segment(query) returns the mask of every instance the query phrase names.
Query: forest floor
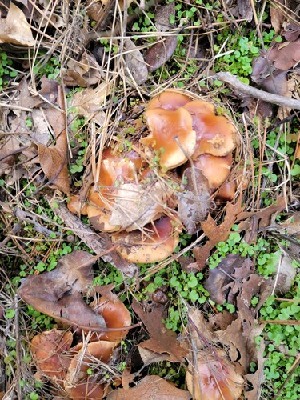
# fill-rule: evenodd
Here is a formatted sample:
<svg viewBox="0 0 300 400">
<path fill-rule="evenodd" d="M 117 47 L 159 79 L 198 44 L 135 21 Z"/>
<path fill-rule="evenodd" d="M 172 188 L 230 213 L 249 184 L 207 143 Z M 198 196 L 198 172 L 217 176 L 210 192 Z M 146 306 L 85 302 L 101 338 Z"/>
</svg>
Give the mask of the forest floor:
<svg viewBox="0 0 300 400">
<path fill-rule="evenodd" d="M 0 399 L 36 400 L 41 399 L 136 399 L 255 400 L 259 399 L 296 400 L 300 399 L 300 210 L 299 206 L 300 146 L 300 44 L 299 1 L 281 0 L 255 2 L 251 0 L 207 1 L 202 0 L 66 1 L 1 1 L 0 40 L 0 277 Z"/>
</svg>

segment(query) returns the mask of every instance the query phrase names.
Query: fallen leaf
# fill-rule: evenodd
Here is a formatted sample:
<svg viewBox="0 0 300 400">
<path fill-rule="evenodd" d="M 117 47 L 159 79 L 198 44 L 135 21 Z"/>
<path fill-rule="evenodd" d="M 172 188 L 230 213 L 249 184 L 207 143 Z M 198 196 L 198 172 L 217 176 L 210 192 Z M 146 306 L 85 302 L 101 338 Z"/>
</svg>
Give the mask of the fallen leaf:
<svg viewBox="0 0 300 400">
<path fill-rule="evenodd" d="M 177 35 L 172 35 L 165 38 L 159 41 L 149 48 L 146 52 L 145 57 L 145 62 L 147 63 L 150 73 L 156 70 L 166 63 L 170 59 L 174 52 L 177 46 L 177 42 L 178 40 Z"/>
<path fill-rule="evenodd" d="M 71 107 L 74 107 L 77 113 L 85 117 L 89 120 L 94 121 L 101 126 L 103 125 L 105 118 L 105 114 L 103 110 L 103 105 L 104 107 L 106 97 L 110 91 L 110 84 L 108 83 L 104 82 L 94 89 L 88 88 L 74 94 L 71 104 Z"/>
<path fill-rule="evenodd" d="M 213 218 L 209 215 L 206 220 L 201 223 L 201 227 L 208 240 L 204 246 L 199 246 L 195 248 L 193 252 L 197 262 L 199 270 L 203 269 L 206 264 L 206 260 L 209 258 L 211 250 L 220 242 L 226 241 L 230 233 L 230 229 L 235 222 L 237 217 L 243 209 L 241 202 L 241 195 L 235 204 L 227 203 L 225 208 L 226 214 L 223 222 L 219 225 L 217 225 Z"/>
<path fill-rule="evenodd" d="M 63 77 L 63 80 L 66 86 L 74 86 L 87 87 L 99 83 L 102 78 L 99 65 L 96 60 L 94 56 L 87 53 L 84 53 L 80 61 L 72 59 L 67 63 L 67 68 L 65 73 Z"/>
<path fill-rule="evenodd" d="M 270 4 L 270 16 L 271 24 L 274 29 L 275 33 L 279 33 L 281 29 L 283 24 L 286 20 L 286 15 L 282 6 L 285 4 L 284 0 L 279 0 L 275 3 Z"/>
<path fill-rule="evenodd" d="M 178 197 L 178 214 L 179 218 L 186 228 L 187 233 L 192 234 L 196 233 L 200 229 L 199 225 L 206 217 L 210 204 L 210 194 L 209 185 L 207 180 L 198 168 L 187 168 L 184 172 L 183 177 L 182 192 L 179 192 Z"/>
<path fill-rule="evenodd" d="M 162 6 L 157 7 L 156 14 L 155 12 L 154 22 L 158 32 L 165 32 L 170 30 L 170 29 L 175 25 L 170 22 L 171 20 L 171 16 L 175 16 L 175 5 L 172 1 L 172 3 Z"/>
<path fill-rule="evenodd" d="M 209 293 L 212 300 L 219 304 L 222 304 L 228 300 L 228 293 L 230 288 L 227 285 L 233 281 L 233 278 L 231 277 L 236 267 L 240 265 L 245 259 L 239 255 L 235 254 L 229 254 L 220 262 L 216 268 L 209 270 L 209 274 L 207 279 L 205 280 L 204 287 Z"/>
<path fill-rule="evenodd" d="M 281 70 L 286 71 L 296 66 L 300 61 L 300 40 L 293 42 L 288 42 L 278 43 L 272 46 L 268 52 L 269 58 L 274 64 L 276 68 Z"/>
<path fill-rule="evenodd" d="M 69 173 L 67 167 L 67 161 L 65 156 L 54 146 L 50 146 L 48 147 L 42 144 L 39 144 L 38 147 L 39 161 L 41 165 L 43 172 L 48 177 L 49 183 L 54 185 L 60 190 L 67 195 L 71 194 L 70 193 Z"/>
<path fill-rule="evenodd" d="M 125 48 L 126 52 L 125 59 L 126 65 L 130 73 L 129 77 L 132 77 L 135 82 L 139 85 L 143 83 L 147 80 L 148 76 L 148 71 L 146 63 L 143 56 L 141 52 L 135 44 L 129 38 L 124 39 L 125 43 Z"/>
<path fill-rule="evenodd" d="M 9 43 L 21 46 L 31 47 L 35 45 L 35 41 L 32 34 L 30 26 L 28 23 L 24 14 L 13 2 L 10 2 L 10 7 L 8 12 L 6 18 L 2 18 L 0 24 L 0 43 Z"/>
<path fill-rule="evenodd" d="M 113 392 L 108 395 L 107 400 L 138 400 L 142 399 L 149 400 L 190 400 L 191 396 L 186 390 L 182 390 L 178 389 L 172 384 L 168 382 L 160 377 L 156 375 L 148 375 L 140 381 L 135 387 L 127 389 L 119 389 Z"/>
<path fill-rule="evenodd" d="M 47 272 L 37 275 L 29 275 L 23 282 L 18 291 L 21 298 L 37 310 L 67 324 L 86 328 L 87 330 L 91 326 L 93 330 L 101 329 L 105 329 L 106 325 L 103 318 L 92 310 L 83 300 L 82 294 L 87 292 L 88 287 L 92 285 L 93 273 L 92 266 L 95 261 L 95 257 L 88 253 L 83 251 L 75 251 L 72 253 L 64 256 L 59 260 L 58 265 L 53 271 Z"/>
<path fill-rule="evenodd" d="M 124 183 L 117 189 L 111 215 L 109 222 L 111 225 L 118 226 L 122 229 L 129 231 L 136 229 L 140 229 L 147 224 L 157 219 L 164 211 L 168 194 L 168 187 L 161 181 L 159 182 L 151 182 L 145 185 L 132 183 Z"/>
<path fill-rule="evenodd" d="M 253 17 L 253 8 L 250 0 L 238 0 L 237 2 L 239 17 L 249 22 L 252 21 Z"/>
<path fill-rule="evenodd" d="M 160 355 L 165 355 L 164 359 L 173 362 L 181 362 L 186 353 L 186 351 L 179 343 L 176 333 L 167 329 L 162 322 L 164 306 L 157 305 L 148 311 L 143 310 L 143 306 L 135 301 L 132 304 L 132 309 L 139 317 L 141 319 L 150 335 L 151 338 L 139 344 L 139 347 Z"/>
<path fill-rule="evenodd" d="M 65 101 L 62 88 L 58 86 L 58 104 L 61 110 L 50 108 L 44 111 L 47 118 L 54 131 L 56 138 L 56 144 L 53 146 L 46 146 L 42 144 L 38 145 L 38 153 L 39 159 L 43 172 L 53 185 L 54 185 L 60 190 L 68 196 L 70 193 L 70 186 L 67 155 L 68 149 L 66 131 Z"/>
</svg>

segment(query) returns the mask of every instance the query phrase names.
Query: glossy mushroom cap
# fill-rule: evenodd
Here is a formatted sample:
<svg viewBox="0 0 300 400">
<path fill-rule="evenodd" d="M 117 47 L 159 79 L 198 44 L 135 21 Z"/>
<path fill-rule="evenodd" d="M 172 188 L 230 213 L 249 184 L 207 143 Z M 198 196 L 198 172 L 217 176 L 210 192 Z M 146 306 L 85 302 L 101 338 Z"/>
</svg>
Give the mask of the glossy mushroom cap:
<svg viewBox="0 0 300 400">
<path fill-rule="evenodd" d="M 150 135 L 147 137 L 140 140 L 142 144 L 152 149 L 158 153 L 159 160 L 158 161 L 161 167 L 165 168 L 167 170 L 172 169 L 186 162 L 190 156 L 194 153 L 196 142 L 196 134 L 192 127 L 192 118 L 188 111 L 183 108 L 179 108 L 176 110 L 166 110 L 157 108 L 148 110 L 145 112 L 147 124 L 150 130 Z"/>
<path fill-rule="evenodd" d="M 211 190 L 215 190 L 226 180 L 230 173 L 230 169 L 232 164 L 232 155 L 230 154 L 224 157 L 219 157 L 213 156 L 209 154 L 203 154 L 198 157 L 194 162 L 194 166 L 200 170 L 207 180 Z"/>
<path fill-rule="evenodd" d="M 193 122 L 193 128 L 196 133 L 196 147 L 192 158 L 196 158 L 201 154 L 209 154 L 220 157 L 225 156 L 233 151 L 236 146 L 237 138 L 236 130 L 234 126 L 226 117 L 215 115 L 214 107 L 211 103 L 200 101 L 193 101 L 185 105 L 184 108 L 191 114 Z"/>
<path fill-rule="evenodd" d="M 101 315 L 104 319 L 106 323 L 107 328 L 116 328 L 129 327 L 131 324 L 131 317 L 130 313 L 124 304 L 119 300 L 117 296 L 114 296 L 114 298 L 110 298 L 103 296 L 91 304 L 95 312 Z M 95 334 L 103 340 L 113 342 L 118 342 L 122 340 L 128 334 L 128 330 L 118 331 L 106 332 L 97 334 Z"/>
<path fill-rule="evenodd" d="M 52 329 L 52 330 L 43 332 L 35 336 L 30 343 L 30 348 L 38 370 L 41 374 L 55 381 L 63 381 L 65 377 L 70 363 L 70 359 L 67 354 L 63 354 L 70 349 L 73 339 L 73 334 L 70 332 L 66 332 L 61 330 Z"/>
<path fill-rule="evenodd" d="M 130 262 L 137 263 L 149 263 L 162 261 L 173 253 L 179 241 L 179 229 L 174 220 L 172 220 L 168 217 L 163 217 L 156 221 L 155 221 L 153 225 L 150 224 L 146 225 L 143 231 L 136 230 L 128 233 L 122 232 L 112 235 L 112 240 L 117 246 L 116 250 L 121 256 L 121 257 Z"/>
<path fill-rule="evenodd" d="M 183 106 L 187 103 L 191 101 L 191 98 L 187 95 L 175 90 L 166 90 L 152 99 L 150 101 L 148 104 L 146 109 L 149 110 L 159 108 L 167 110 L 175 110 Z"/>
</svg>

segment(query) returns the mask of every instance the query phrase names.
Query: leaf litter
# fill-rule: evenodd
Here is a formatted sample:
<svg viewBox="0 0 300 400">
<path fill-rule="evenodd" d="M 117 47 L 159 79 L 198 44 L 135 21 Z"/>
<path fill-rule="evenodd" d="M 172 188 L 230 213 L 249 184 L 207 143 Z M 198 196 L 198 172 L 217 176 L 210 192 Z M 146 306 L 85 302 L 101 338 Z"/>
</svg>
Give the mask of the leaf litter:
<svg viewBox="0 0 300 400">
<path fill-rule="evenodd" d="M 224 312 L 209 316 L 194 307 L 188 308 L 188 320 L 185 339 L 165 328 L 163 321 L 167 296 L 164 305 L 153 304 L 148 310 L 136 302 L 130 306 L 145 326 L 150 338 L 139 343 L 138 350 L 145 366 L 162 361 L 188 363 L 186 380 L 189 391 L 179 389 L 157 375 L 148 375 L 133 383 L 134 374 L 125 369 L 131 377 L 130 384 L 123 378 L 123 387 L 112 391 L 101 381 L 89 376 L 88 366 L 96 364 L 112 371 L 114 366 L 111 359 L 117 343 L 112 341 L 105 345 L 99 343 L 108 339 L 107 322 L 103 315 L 96 312 L 98 295 L 111 305 L 122 304 L 128 321 L 122 327 L 131 325 L 129 312 L 120 300 L 108 290 L 99 288 L 98 294 L 93 294 L 95 307 L 88 306 L 86 299 L 92 286 L 94 261 L 99 258 L 86 253 L 77 251 L 61 258 L 55 270 L 27 277 L 22 283 L 18 292 L 21 298 L 36 309 L 55 318 L 60 327 L 71 326 L 68 331 L 58 330 L 46 331 L 32 340 L 31 346 L 42 353 L 34 359 L 39 373 L 51 381 L 58 382 L 70 398 L 77 398 L 76 389 L 82 398 L 101 398 L 107 394 L 107 399 L 145 398 L 154 399 L 172 398 L 177 399 L 208 399 L 239 398 L 245 388 L 245 399 L 257 399 L 263 378 L 263 346 L 255 348 L 254 337 L 261 332 L 262 326 L 257 319 L 260 306 L 276 284 L 283 293 L 289 288 L 293 278 L 289 257 L 281 259 L 278 269 L 284 275 L 285 286 L 257 275 L 251 259 L 230 254 L 213 270 L 209 271 L 205 286 L 212 300 L 220 304 L 230 302 L 236 306 L 237 312 L 233 315 Z M 244 211 L 240 196 L 236 203 L 226 203 L 223 221 L 216 224 L 216 215 L 210 207 L 213 197 L 201 172 L 195 169 L 197 185 L 193 179 L 193 168 L 187 167 L 182 175 L 182 186 L 176 189 L 178 195 L 176 209 L 187 233 L 196 234 L 202 231 L 207 241 L 194 249 L 198 271 L 206 267 L 208 258 L 217 244 L 228 239 L 233 223 L 240 222 L 240 229 L 249 229 L 251 218 L 259 220 L 252 236 L 253 241 L 259 231 L 270 226 L 274 213 L 284 210 L 286 204 L 280 197 L 277 205 L 253 212 Z M 38 147 L 38 160 L 50 184 L 67 195 L 71 193 L 68 166 L 68 151 L 65 94 L 60 85 L 42 77 L 42 89 L 33 96 L 24 78 L 18 105 L 30 108 L 34 129 L 26 129 L 26 123 L 22 128 Z M 103 81 L 103 73 L 96 58 L 87 52 L 79 60 L 69 59 L 63 78 L 64 84 L 71 87 L 82 86 L 83 90 L 74 94 L 72 106 L 78 114 L 102 127 L 107 117 L 106 97 L 113 93 L 113 85 Z M 125 68 L 138 86 L 145 83 L 152 72 L 167 62 L 173 54 L 177 44 L 177 34 L 173 33 L 174 26 L 170 22 L 170 15 L 174 13 L 174 4 L 158 7 L 155 18 L 158 40 L 148 51 L 136 45 L 132 39 L 125 38 Z M 272 45 L 270 50 L 261 58 L 254 69 L 252 79 L 270 92 L 286 95 L 290 70 L 295 68 L 299 62 L 298 51 L 299 43 L 297 27 L 284 22 L 283 16 L 273 12 L 272 23 L 278 31 L 284 26 L 283 36 L 287 42 Z M 148 196 L 148 190 L 133 182 L 117 185 L 117 199 L 111 215 L 111 222 L 129 231 L 135 226 L 149 223 L 166 210 L 160 205 L 166 203 L 164 187 L 160 186 Z M 67 227 L 72 228 L 89 248 L 113 263 L 130 277 L 136 274 L 137 266 L 121 259 L 114 250 L 109 234 L 97 233 L 63 210 L 53 211 L 63 216 Z M 35 44 L 25 13 L 12 4 L 3 22 L 4 29 L 10 28 L 13 32 L 8 35 L 0 30 L 0 38 L 3 42 L 26 46 Z M 3 172 L 8 175 L 21 149 L 20 142 L 13 137 L 2 148 L 4 160 Z M 103 25 L 108 23 L 113 2 L 103 2 L 92 18 Z M 238 1 L 239 13 L 248 20 L 252 20 L 253 10 L 249 2 Z M 256 373 L 249 374 L 249 363 L 257 360 L 258 366 Z M 297 225 L 292 222 L 278 228 L 297 231 Z M 120 374 L 113 371 L 115 386 L 120 384 Z M 11 15 L 17 15 L 22 23 L 17 27 Z M 261 301 L 254 307 L 250 302 L 257 295 Z M 127 333 L 129 329 L 113 332 L 115 337 Z M 14 115 L 22 115 L 24 123 L 28 111 L 24 110 Z M 78 340 L 78 331 L 87 343 Z M 52 133 L 55 144 L 49 146 Z M 54 15 L 48 20 L 55 21 Z M 141 200 L 139 207 L 134 206 Z"/>
</svg>

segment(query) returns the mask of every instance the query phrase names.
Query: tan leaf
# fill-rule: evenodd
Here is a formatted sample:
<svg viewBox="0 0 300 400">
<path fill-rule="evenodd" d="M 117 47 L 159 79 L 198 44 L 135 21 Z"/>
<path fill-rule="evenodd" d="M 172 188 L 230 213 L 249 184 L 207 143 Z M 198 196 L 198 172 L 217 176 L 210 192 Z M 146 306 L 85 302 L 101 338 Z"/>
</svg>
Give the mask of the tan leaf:
<svg viewBox="0 0 300 400">
<path fill-rule="evenodd" d="M 29 47 L 34 46 L 35 42 L 29 25 L 23 12 L 12 2 L 10 2 L 10 8 L 7 15 L 5 19 L 0 19 L 0 43 L 9 43 L 22 46 L 27 46 Z"/>
<path fill-rule="evenodd" d="M 154 307 L 149 311 L 144 311 L 140 303 L 133 302 L 132 307 L 134 311 L 141 319 L 150 335 L 150 339 L 139 344 L 139 346 L 154 353 L 165 355 L 165 360 L 176 362 L 180 362 L 187 353 L 185 349 L 179 343 L 176 333 L 166 328 L 162 321 L 164 306 L 158 306 Z"/>
<path fill-rule="evenodd" d="M 83 91 L 75 93 L 75 94 L 72 100 L 71 106 L 75 108 L 78 114 L 82 115 L 88 119 L 96 122 L 102 126 L 105 119 L 105 114 L 103 110 L 102 110 L 106 97 L 110 92 L 110 86 L 107 82 L 102 82 L 98 87 L 94 89 L 90 88 L 84 89 Z"/>
<path fill-rule="evenodd" d="M 100 67 L 95 58 L 95 57 L 87 53 L 84 53 L 80 61 L 75 61 L 77 60 L 71 59 L 67 64 L 67 69 L 65 74 L 63 78 L 64 83 L 68 86 L 75 86 L 86 87 L 97 84 L 101 79 Z"/>
<path fill-rule="evenodd" d="M 164 182 L 156 182 L 146 185 L 140 185 L 133 183 L 124 183 L 117 190 L 115 197 L 116 199 L 114 203 L 112 212 L 109 223 L 120 227 L 129 231 L 140 228 L 153 221 L 164 211 L 167 195 L 167 186 L 162 183 Z"/>
<path fill-rule="evenodd" d="M 47 147 L 47 146 L 40 144 L 38 147 L 38 151 L 39 161 L 41 165 L 42 169 L 44 173 L 51 183 L 68 196 L 70 193 L 70 189 L 69 174 L 67 166 L 67 160 L 66 156 L 62 155 L 60 151 L 54 146 Z"/>
<path fill-rule="evenodd" d="M 172 384 L 168 382 L 160 377 L 155 375 L 148 375 L 140 381 L 136 387 L 127 389 L 119 389 L 110 393 L 107 399 L 110 400 L 139 400 L 143 399 L 148 400 L 190 400 L 190 395 L 187 391 L 178 389 Z"/>
</svg>

